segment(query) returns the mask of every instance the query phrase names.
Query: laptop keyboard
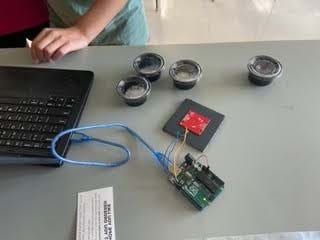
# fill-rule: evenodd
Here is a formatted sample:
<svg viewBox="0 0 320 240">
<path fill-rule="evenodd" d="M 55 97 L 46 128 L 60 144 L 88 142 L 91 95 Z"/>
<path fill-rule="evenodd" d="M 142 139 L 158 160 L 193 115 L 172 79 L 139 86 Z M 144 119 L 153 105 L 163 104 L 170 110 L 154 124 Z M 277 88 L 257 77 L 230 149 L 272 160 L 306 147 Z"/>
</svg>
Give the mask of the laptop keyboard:
<svg viewBox="0 0 320 240">
<path fill-rule="evenodd" d="M 64 130 L 69 120 L 76 99 L 72 97 L 52 96 L 46 98 L 0 98 L 0 147 L 8 147 L 11 149 L 19 149 L 20 154 L 22 150 L 32 150 L 37 149 L 50 150 L 51 146 L 51 140 L 60 132 Z"/>
</svg>

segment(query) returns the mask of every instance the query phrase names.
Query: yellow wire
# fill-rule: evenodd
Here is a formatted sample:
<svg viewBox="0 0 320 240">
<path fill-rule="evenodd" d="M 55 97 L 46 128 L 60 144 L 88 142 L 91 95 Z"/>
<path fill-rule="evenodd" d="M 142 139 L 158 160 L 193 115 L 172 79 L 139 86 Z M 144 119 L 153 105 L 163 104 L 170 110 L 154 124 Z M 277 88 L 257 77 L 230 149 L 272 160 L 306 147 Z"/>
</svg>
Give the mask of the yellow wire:
<svg viewBox="0 0 320 240">
<path fill-rule="evenodd" d="M 179 153 L 181 152 L 182 148 L 186 142 L 187 132 L 188 134 L 188 129 L 185 129 L 184 137 L 182 142 L 177 149 L 174 154 L 173 163 L 173 171 L 175 179 L 177 177 L 176 166 L 176 159 Z"/>
</svg>

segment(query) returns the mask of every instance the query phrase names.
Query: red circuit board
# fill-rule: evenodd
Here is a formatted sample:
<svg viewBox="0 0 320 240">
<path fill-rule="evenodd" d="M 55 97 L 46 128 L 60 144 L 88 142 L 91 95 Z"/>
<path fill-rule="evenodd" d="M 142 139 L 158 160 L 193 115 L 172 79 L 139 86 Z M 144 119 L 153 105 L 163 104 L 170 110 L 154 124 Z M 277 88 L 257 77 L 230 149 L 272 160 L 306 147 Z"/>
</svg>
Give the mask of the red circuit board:
<svg viewBox="0 0 320 240">
<path fill-rule="evenodd" d="M 211 120 L 207 118 L 202 115 L 190 110 L 188 112 L 179 123 L 180 126 L 185 128 L 191 132 L 199 136 L 201 135 L 209 123 L 210 121 Z"/>
</svg>

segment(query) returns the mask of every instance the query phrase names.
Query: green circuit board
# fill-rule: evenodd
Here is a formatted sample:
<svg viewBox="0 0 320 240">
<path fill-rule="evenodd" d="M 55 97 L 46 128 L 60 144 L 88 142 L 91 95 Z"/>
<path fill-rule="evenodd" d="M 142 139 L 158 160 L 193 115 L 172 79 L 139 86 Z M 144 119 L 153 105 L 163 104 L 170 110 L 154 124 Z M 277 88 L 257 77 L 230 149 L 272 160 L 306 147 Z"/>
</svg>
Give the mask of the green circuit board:
<svg viewBox="0 0 320 240">
<path fill-rule="evenodd" d="M 198 209 L 201 210 L 210 204 L 220 193 L 224 187 L 224 182 L 219 178 L 212 172 L 210 171 L 209 167 L 196 162 L 192 156 L 189 154 L 185 157 L 185 161 L 181 165 L 179 169 L 179 174 L 175 177 L 171 176 L 171 181 L 182 194 Z"/>
</svg>

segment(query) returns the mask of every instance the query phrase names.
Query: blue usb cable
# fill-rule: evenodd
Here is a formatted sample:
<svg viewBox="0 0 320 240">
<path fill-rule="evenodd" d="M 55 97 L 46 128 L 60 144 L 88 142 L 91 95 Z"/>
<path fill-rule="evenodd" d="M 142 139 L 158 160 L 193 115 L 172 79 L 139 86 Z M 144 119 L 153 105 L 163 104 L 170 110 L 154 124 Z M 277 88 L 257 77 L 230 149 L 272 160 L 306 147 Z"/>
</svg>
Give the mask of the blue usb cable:
<svg viewBox="0 0 320 240">
<path fill-rule="evenodd" d="M 110 141 L 100 139 L 89 136 L 81 132 L 82 131 L 100 128 L 109 129 L 123 129 L 125 130 L 145 147 L 151 154 L 155 160 L 158 165 L 160 165 L 167 173 L 169 170 L 169 168 L 172 163 L 169 158 L 165 155 L 161 153 L 156 151 L 134 131 L 127 126 L 123 124 L 119 123 L 111 123 L 109 124 L 93 125 L 69 129 L 58 134 L 52 141 L 51 146 L 51 150 L 54 157 L 61 163 L 66 163 L 80 165 L 88 166 L 109 167 L 117 167 L 122 165 L 128 162 L 131 157 L 131 153 L 129 149 L 125 146 L 121 144 Z M 97 162 L 86 160 L 82 161 L 78 160 L 73 160 L 65 158 L 59 155 L 56 151 L 56 146 L 59 139 L 68 134 L 72 134 L 71 143 L 83 143 L 91 141 L 108 145 L 115 147 L 121 150 L 126 156 L 121 160 L 116 162 Z"/>
</svg>

